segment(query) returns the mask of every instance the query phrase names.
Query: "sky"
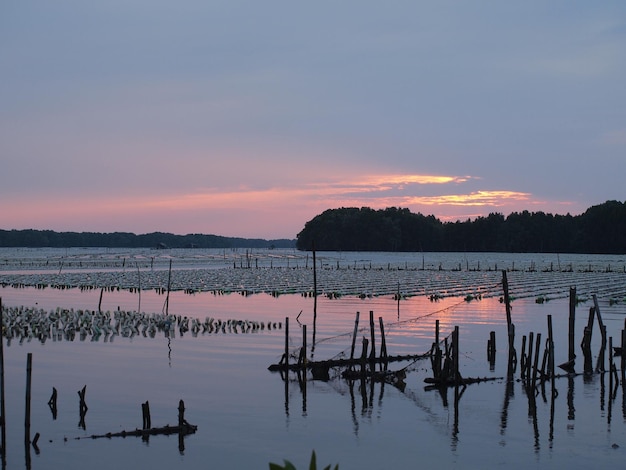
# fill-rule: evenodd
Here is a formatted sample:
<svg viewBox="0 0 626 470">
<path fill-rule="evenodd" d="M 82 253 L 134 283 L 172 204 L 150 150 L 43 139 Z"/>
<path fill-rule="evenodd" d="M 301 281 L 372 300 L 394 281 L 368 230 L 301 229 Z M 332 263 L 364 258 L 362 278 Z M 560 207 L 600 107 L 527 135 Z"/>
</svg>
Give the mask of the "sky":
<svg viewBox="0 0 626 470">
<path fill-rule="evenodd" d="M 522 211 L 577 215 L 608 200 L 624 200 L 626 177 L 626 3 L 622 1 L 425 1 L 319 0 L 315 2 L 212 0 L 54 0 L 10 0 L 0 3 L 0 229 L 149 233 L 159 231 L 180 234 L 198 233 L 251 238 L 295 238 L 307 222 L 325 210 L 343 207 L 404 208 L 448 222 Z"/>
</svg>

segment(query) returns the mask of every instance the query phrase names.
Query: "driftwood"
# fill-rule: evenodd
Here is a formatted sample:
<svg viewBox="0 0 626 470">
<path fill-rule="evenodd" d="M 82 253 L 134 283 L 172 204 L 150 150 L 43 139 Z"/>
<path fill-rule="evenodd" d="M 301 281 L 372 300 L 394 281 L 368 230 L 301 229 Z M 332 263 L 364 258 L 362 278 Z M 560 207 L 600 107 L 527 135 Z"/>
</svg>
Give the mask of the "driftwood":
<svg viewBox="0 0 626 470">
<path fill-rule="evenodd" d="M 180 434 L 184 435 L 195 434 L 197 427 L 186 422 L 181 426 L 172 426 L 168 425 L 161 427 L 156 427 L 148 429 L 137 429 L 130 431 L 123 430 L 119 432 L 102 434 L 103 435 L 93 435 L 85 437 L 80 437 L 74 438 L 77 440 L 90 438 L 91 439 L 121 437 L 129 437 L 133 436 L 137 437 L 141 437 L 153 435 L 163 435 Z"/>
<path fill-rule="evenodd" d="M 289 370 L 293 371 L 305 369 L 314 369 L 351 366 L 361 364 L 362 360 L 358 357 L 353 359 L 335 359 L 319 361 L 307 361 L 300 363 L 286 363 L 282 362 L 278 364 L 273 364 L 268 367 L 268 370 L 273 372 Z M 384 358 L 369 359 L 365 360 L 368 364 L 373 363 L 377 364 L 382 363 L 422 359 L 431 356 L 430 352 L 425 354 L 409 355 L 388 356 Z"/>
<path fill-rule="evenodd" d="M 456 380 L 452 377 L 445 379 L 436 378 L 430 377 L 424 379 L 425 383 L 441 386 L 446 386 L 465 385 L 483 382 L 490 381 L 500 380 L 504 380 L 504 377 L 465 378 L 460 377 Z"/>
</svg>

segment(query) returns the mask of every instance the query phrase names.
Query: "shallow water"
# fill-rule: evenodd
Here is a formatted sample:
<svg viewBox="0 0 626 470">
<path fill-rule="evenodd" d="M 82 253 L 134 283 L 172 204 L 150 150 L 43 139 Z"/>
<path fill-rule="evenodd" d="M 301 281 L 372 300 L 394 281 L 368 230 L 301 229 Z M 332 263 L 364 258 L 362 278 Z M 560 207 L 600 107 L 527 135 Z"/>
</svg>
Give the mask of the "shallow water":
<svg viewBox="0 0 626 470">
<path fill-rule="evenodd" d="M 550 384 L 536 398 L 536 413 L 531 413 L 523 383 L 497 380 L 467 386 L 456 401 L 454 387 L 443 392 L 427 389 L 424 379 L 432 373 L 427 359 L 409 365 L 404 391 L 385 383 L 351 384 L 337 376 L 327 382 L 308 380 L 302 385 L 292 373 L 287 383 L 266 368 L 279 360 L 285 346 L 285 318 L 289 318 L 289 350 L 296 351 L 302 343 L 302 325 L 307 324 L 308 356 L 318 360 L 349 354 L 356 313 L 360 311 L 359 337 L 369 337 L 369 311 L 383 318 L 389 354 L 413 354 L 426 352 L 434 339 L 435 322 L 439 320 L 442 337 L 449 335 L 455 325 L 460 327 L 460 366 L 463 377 L 504 377 L 506 373 L 506 319 L 504 306 L 496 297 L 467 301 L 462 297 L 447 297 L 433 303 L 427 296 L 411 296 L 398 303 L 392 296 L 319 298 L 314 322 L 314 298 L 297 295 L 240 294 L 218 295 L 206 291 L 190 295 L 180 291 L 169 294 L 168 312 L 188 317 L 263 321 L 277 326 L 253 333 L 176 334 L 168 339 L 165 335 L 103 338 L 66 341 L 13 340 L 4 343 L 7 423 L 7 468 L 59 469 L 150 468 L 268 468 L 268 463 L 289 460 L 302 469 L 315 449 L 319 464 L 339 463 L 341 469 L 431 466 L 481 468 L 505 466 L 509 468 L 606 467 L 624 462 L 626 443 L 626 400 L 621 386 L 611 398 L 608 373 L 556 379 L 557 396 L 552 404 Z M 567 360 L 568 298 L 557 297 L 540 305 L 531 296 L 513 301 L 512 317 L 517 329 L 516 344 L 519 354 L 522 336 L 532 332 L 547 336 L 547 315 L 553 318 L 557 365 Z M 96 310 L 101 299 L 99 290 L 15 288 L 8 286 L 0 288 L 3 304 L 10 307 L 24 305 L 50 310 L 58 307 Z M 147 443 L 139 437 L 91 439 L 90 435 L 134 429 L 141 426 L 141 403 L 149 400 L 153 426 L 176 424 L 178 400 L 184 400 L 188 422 L 199 426 L 196 433 L 184 438 L 184 450 L 180 451 L 178 436 L 151 436 Z M 24 445 L 25 371 L 27 354 L 33 354 L 33 375 L 31 433 L 40 433 L 39 453 Z M 608 335 L 617 342 L 624 324 L 624 308 L 601 296 L 600 307 Z M 101 310 L 137 310 L 138 294 L 117 290 L 103 293 Z M 141 311 L 162 313 L 166 296 L 150 290 L 141 294 Z M 583 368 L 579 345 L 591 302 L 578 304 L 576 320 L 577 370 Z M 486 345 L 490 330 L 497 332 L 497 358 L 492 370 L 487 360 Z M 80 425 L 78 390 L 86 385 L 87 410 L 84 429 Z M 58 413 L 55 420 L 47 404 L 54 386 L 58 391 Z M 592 345 L 595 363 L 600 334 L 595 328 Z M 376 328 L 376 343 L 380 348 L 380 331 Z"/>
</svg>

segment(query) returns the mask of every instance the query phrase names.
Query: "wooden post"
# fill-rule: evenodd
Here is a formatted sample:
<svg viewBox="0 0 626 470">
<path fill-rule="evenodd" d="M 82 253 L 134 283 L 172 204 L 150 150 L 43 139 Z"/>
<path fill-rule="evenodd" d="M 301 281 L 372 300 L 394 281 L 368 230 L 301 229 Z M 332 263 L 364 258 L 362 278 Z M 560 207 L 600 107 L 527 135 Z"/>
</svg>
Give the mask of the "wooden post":
<svg viewBox="0 0 626 470">
<path fill-rule="evenodd" d="M 398 281 L 397 298 L 397 317 L 399 320 L 400 316 L 400 301 L 401 297 L 400 288 L 400 284 Z"/>
<path fill-rule="evenodd" d="M 576 287 L 570 288 L 569 307 L 569 330 L 568 334 L 569 336 L 568 361 L 570 361 L 573 368 L 575 357 L 576 357 L 575 350 L 575 320 L 576 298 Z"/>
<path fill-rule="evenodd" d="M 535 351 L 533 369 L 531 383 L 531 387 L 533 391 L 533 393 L 536 387 L 537 372 L 538 366 L 538 361 L 540 349 L 541 333 L 537 333 L 535 348 Z"/>
<path fill-rule="evenodd" d="M 370 327 L 371 343 L 370 360 L 374 361 L 376 358 L 375 335 L 374 311 L 370 311 Z"/>
<path fill-rule="evenodd" d="M 30 423 L 31 401 L 31 395 L 32 373 L 32 353 L 28 353 L 27 356 L 26 379 L 26 385 L 25 408 L 25 445 L 29 446 L 31 441 L 30 438 Z"/>
<path fill-rule="evenodd" d="M 620 366 L 622 370 L 622 389 L 626 390 L 626 319 L 624 319 L 624 324 L 625 322 L 624 328 L 622 331 L 622 351 L 621 364 Z"/>
<path fill-rule="evenodd" d="M 147 430 L 151 428 L 151 418 L 150 413 L 149 402 L 147 401 L 144 403 L 142 403 L 142 413 L 143 421 L 142 428 L 143 430 Z"/>
<path fill-rule="evenodd" d="M 104 288 L 101 288 L 99 299 L 98 308 L 98 312 L 101 313 L 101 306 L 103 295 Z"/>
<path fill-rule="evenodd" d="M 600 351 L 598 355 L 596 367 L 596 372 L 604 372 L 605 370 L 604 362 L 606 346 L 607 341 L 606 332 L 606 328 L 603 323 L 598 303 L 596 294 L 593 294 L 593 299 L 595 312 L 601 334 L 601 346 Z"/>
<path fill-rule="evenodd" d="M 553 336 L 552 319 L 552 315 L 547 315 L 548 327 L 549 354 L 548 365 L 551 378 L 551 391 L 553 398 L 556 392 L 555 385 L 554 345 Z"/>
<path fill-rule="evenodd" d="M 78 391 L 79 399 L 80 400 L 79 407 L 79 427 L 85 429 L 85 418 L 88 408 L 85 401 L 86 384 L 82 389 Z"/>
<path fill-rule="evenodd" d="M 455 325 L 453 333 L 453 363 L 454 383 L 457 384 L 460 382 L 459 363 L 459 327 Z"/>
<path fill-rule="evenodd" d="M 384 360 L 388 359 L 387 358 L 387 352 L 385 334 L 384 328 L 383 319 L 382 317 L 379 317 L 379 324 L 381 332 L 381 345 L 380 358 Z"/>
<path fill-rule="evenodd" d="M 0 297 L 0 408 L 1 446 L 2 462 L 4 466 L 6 455 L 6 431 L 5 408 L 5 394 L 4 371 L 4 337 L 3 318 L 4 316 L 2 306 L 2 300 Z"/>
<path fill-rule="evenodd" d="M 356 311 L 356 316 L 354 328 L 352 341 L 350 358 L 351 362 L 354 358 L 355 346 L 356 338 L 358 330 L 358 327 L 360 312 Z"/>
<path fill-rule="evenodd" d="M 53 416 L 53 420 L 56 420 L 57 416 L 57 389 L 53 386 L 52 394 L 48 402 L 48 406 L 49 406 Z"/>
<path fill-rule="evenodd" d="M 288 374 L 289 368 L 289 319 L 287 316 L 285 319 L 285 345 L 284 360 L 285 370 Z"/>
<path fill-rule="evenodd" d="M 362 349 L 361 360 L 361 374 L 363 377 L 366 373 L 366 362 L 368 347 L 368 339 L 365 337 L 363 337 Z"/>
<path fill-rule="evenodd" d="M 178 421 L 179 431 L 178 435 L 179 441 L 179 452 L 182 454 L 184 451 L 184 426 L 186 422 L 184 416 L 185 409 L 183 399 L 179 400 L 178 413 Z"/>
<path fill-rule="evenodd" d="M 314 310 L 314 318 L 316 317 L 317 311 L 317 274 L 316 255 L 315 244 L 313 240 L 312 245 L 312 250 L 313 272 L 313 282 Z"/>
<path fill-rule="evenodd" d="M 514 345 L 515 331 L 515 327 L 512 322 L 511 313 L 511 309 L 508 285 L 508 282 L 506 270 L 502 270 L 502 274 L 503 292 L 505 304 L 507 324 L 508 342 L 508 359 L 507 374 L 509 379 L 512 377 L 515 366 L 515 359 L 516 355 Z"/>
<path fill-rule="evenodd" d="M 171 275 L 172 261 L 170 258 L 169 266 L 168 279 L 167 292 L 165 304 L 165 314 L 168 315 L 169 305 L 169 298 L 171 286 Z"/>
<path fill-rule="evenodd" d="M 533 332 L 530 332 L 528 338 L 528 351 L 526 363 L 526 382 L 527 388 L 530 384 L 531 380 L 532 366 L 533 356 L 534 334 Z"/>
</svg>

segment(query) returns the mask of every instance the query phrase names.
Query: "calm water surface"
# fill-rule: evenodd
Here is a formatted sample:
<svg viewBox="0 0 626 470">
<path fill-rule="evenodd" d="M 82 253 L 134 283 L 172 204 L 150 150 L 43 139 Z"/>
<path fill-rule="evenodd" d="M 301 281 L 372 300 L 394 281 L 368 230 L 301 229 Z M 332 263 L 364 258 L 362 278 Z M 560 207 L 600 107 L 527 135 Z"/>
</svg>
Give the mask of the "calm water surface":
<svg viewBox="0 0 626 470">
<path fill-rule="evenodd" d="M 456 403 L 453 387 L 443 392 L 428 389 L 423 379 L 431 375 L 429 360 L 406 364 L 408 372 L 404 391 L 389 384 L 351 384 L 336 375 L 326 382 L 308 379 L 304 387 L 293 373 L 287 384 L 267 367 L 279 361 L 285 345 L 285 318 L 289 318 L 289 346 L 294 352 L 302 343 L 302 325 L 307 325 L 308 356 L 318 360 L 349 354 L 356 312 L 360 312 L 360 337 L 369 335 L 369 311 L 383 318 L 389 354 L 426 353 L 434 339 L 435 322 L 439 319 L 442 336 L 447 336 L 456 324 L 460 329 L 461 375 L 494 378 L 506 376 L 506 321 L 504 305 L 496 298 L 468 301 L 456 296 L 433 302 L 421 295 L 396 302 L 392 296 L 318 298 L 316 322 L 313 313 L 314 299 L 297 295 L 254 295 L 171 292 L 168 312 L 196 318 L 254 320 L 277 325 L 255 333 L 175 334 L 170 339 L 158 332 L 154 338 L 140 336 L 61 341 L 16 340 L 4 344 L 7 421 L 7 468 L 59 469 L 158 468 L 192 469 L 213 468 L 260 469 L 287 459 L 304 469 L 314 448 L 320 464 L 338 463 L 341 469 L 375 469 L 437 466 L 471 468 L 562 468 L 608 467 L 622 464 L 626 455 L 626 402 L 621 385 L 612 397 L 608 374 L 556 379 L 557 398 L 551 403 L 549 384 L 544 397 L 539 389 L 536 413 L 530 413 L 528 397 L 520 381 L 496 380 L 467 386 Z M 512 302 L 518 352 L 522 336 L 532 331 L 547 336 L 547 315 L 553 316 L 557 365 L 567 360 L 568 299 L 560 297 L 540 305 L 530 297 Z M 24 305 L 50 310 L 56 307 L 97 310 L 100 291 L 86 291 L 5 287 L 0 289 L 3 304 L 10 307 Z M 88 436 L 141 428 L 141 403 L 149 400 L 153 427 L 177 423 L 178 400 L 185 400 L 187 421 L 198 426 L 197 433 L 184 438 L 184 450 L 180 450 L 178 436 L 163 436 L 92 439 Z M 33 354 L 32 433 L 40 432 L 39 453 L 24 445 L 26 359 L 29 352 Z M 600 298 L 601 312 L 608 334 L 617 343 L 624 325 L 624 307 Z M 136 310 L 138 294 L 121 291 L 103 293 L 102 310 Z M 583 368 L 579 345 L 591 302 L 577 306 L 576 329 L 577 370 Z M 161 313 L 166 297 L 150 290 L 141 294 L 141 311 Z M 490 331 L 496 331 L 498 355 L 493 369 L 487 361 L 486 346 Z M 83 428 L 80 424 L 78 392 L 85 384 L 88 409 Z M 55 420 L 47 404 L 54 386 L 58 391 L 58 413 Z M 601 338 L 596 328 L 593 339 L 594 363 Z"/>
</svg>

